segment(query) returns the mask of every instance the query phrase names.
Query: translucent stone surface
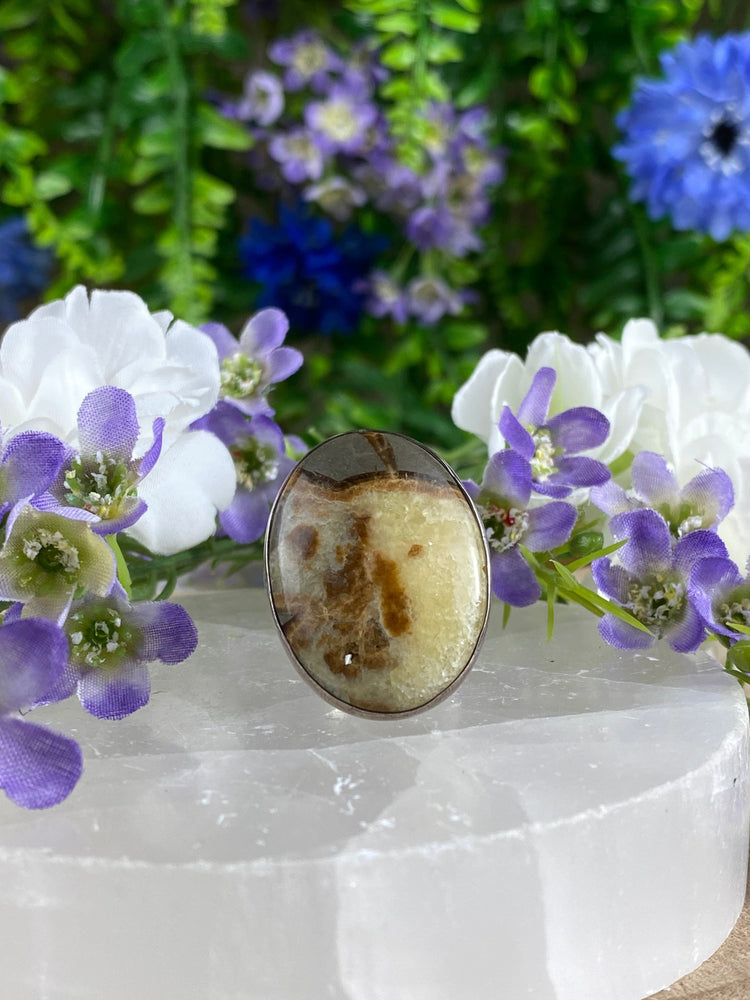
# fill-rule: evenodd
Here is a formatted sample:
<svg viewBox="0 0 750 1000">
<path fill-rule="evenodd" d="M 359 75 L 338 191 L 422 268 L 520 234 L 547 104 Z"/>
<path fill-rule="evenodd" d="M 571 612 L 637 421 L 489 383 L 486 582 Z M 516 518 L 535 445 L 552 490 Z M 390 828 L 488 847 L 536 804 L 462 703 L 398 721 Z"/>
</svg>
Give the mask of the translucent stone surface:
<svg viewBox="0 0 750 1000">
<path fill-rule="evenodd" d="M 350 432 L 328 440 L 305 456 L 287 480 L 279 496 L 269 526 L 268 565 L 271 596 L 285 641 L 294 659 L 337 706 L 384 714 L 405 713 L 433 703 L 454 687 L 470 663 L 484 631 L 489 605 L 488 559 L 483 530 L 471 503 L 453 473 L 425 447 L 400 435 L 374 431 Z"/>
<path fill-rule="evenodd" d="M 707 660 L 669 653 L 624 654 L 604 646 L 586 614 L 561 607 L 554 644 L 543 641 L 543 608 L 514 613 L 504 634 L 495 611 L 479 661 L 457 692 L 429 713 L 388 721 L 351 717 L 325 703 L 296 675 L 279 643 L 264 592 L 243 590 L 196 595 L 187 602 L 199 623 L 201 644 L 191 662 L 154 668 L 152 703 L 130 719 L 115 723 L 92 719 L 68 702 L 34 714 L 78 735 L 87 758 L 83 781 L 66 803 L 51 812 L 26 813 L 0 798 L 0 996 L 9 1000 L 533 1000 L 637 1000 L 670 983 L 709 955 L 728 933 L 743 901 L 748 834 L 747 714 L 739 687 Z"/>
</svg>

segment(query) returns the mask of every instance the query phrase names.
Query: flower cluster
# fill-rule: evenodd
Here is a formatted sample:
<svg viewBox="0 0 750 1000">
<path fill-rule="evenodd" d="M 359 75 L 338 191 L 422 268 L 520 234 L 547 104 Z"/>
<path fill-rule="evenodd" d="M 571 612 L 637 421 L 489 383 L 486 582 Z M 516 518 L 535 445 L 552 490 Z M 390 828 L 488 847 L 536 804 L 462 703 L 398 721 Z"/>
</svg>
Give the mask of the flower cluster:
<svg viewBox="0 0 750 1000">
<path fill-rule="evenodd" d="M 645 201 L 651 218 L 669 217 L 676 229 L 708 232 L 715 240 L 724 240 L 735 230 L 750 231 L 750 33 L 728 34 L 714 40 L 704 34 L 661 55 L 663 80 L 641 79 L 637 84 L 631 105 L 618 116 L 617 123 L 624 136 L 614 150 L 614 156 L 623 162 L 633 182 L 632 200 Z"/>
<path fill-rule="evenodd" d="M 290 324 L 287 318 L 278 308 L 267 308 L 255 314 L 244 326 L 238 341 L 225 326 L 215 323 L 206 324 L 202 329 L 215 345 L 220 363 L 220 398 L 212 410 L 193 424 L 193 428 L 210 431 L 226 446 L 233 461 L 237 489 L 230 504 L 218 514 L 220 527 L 227 536 L 240 543 L 253 543 L 263 536 L 273 501 L 284 479 L 295 463 L 287 452 L 304 452 L 305 446 L 297 439 L 287 439 L 273 419 L 274 413 L 268 402 L 267 393 L 270 388 L 298 370 L 304 360 L 299 350 L 282 345 Z"/>
<path fill-rule="evenodd" d="M 70 793 L 82 773 L 82 754 L 76 742 L 23 719 L 18 713 L 77 694 L 83 709 L 102 719 L 121 719 L 148 703 L 150 692 L 149 662 L 177 663 L 189 657 L 197 645 L 197 630 L 184 608 L 170 601 L 135 600 L 123 551 L 134 545 L 141 561 L 154 563 L 206 542 L 219 527 L 235 541 L 254 541 L 264 533 L 271 500 L 291 462 L 267 399 L 269 388 L 297 370 L 303 360 L 298 351 L 281 345 L 289 325 L 280 310 L 266 309 L 249 320 L 238 342 L 222 325 L 210 324 L 201 331 L 164 313 L 151 314 L 139 297 L 127 292 L 92 292 L 77 287 L 63 300 L 47 304 L 8 328 L 0 345 L 0 509 L 2 537 L 0 552 L 0 599 L 3 609 L 0 631 L 0 786 L 14 802 L 34 809 L 56 804 Z"/>
<path fill-rule="evenodd" d="M 314 32 L 306 30 L 270 45 L 268 55 L 277 72 L 259 68 L 246 76 L 242 98 L 222 103 L 223 114 L 246 122 L 255 139 L 251 162 L 260 183 L 274 177 L 294 207 L 282 207 L 278 226 L 254 222 L 240 244 L 246 276 L 261 284 L 262 304 L 273 302 L 286 310 L 292 320 L 324 332 L 352 330 L 363 310 L 404 323 L 411 317 L 428 326 L 463 309 L 465 297 L 441 276 L 440 262 L 465 256 L 483 247 L 476 230 L 488 219 L 490 188 L 503 178 L 502 155 L 487 144 L 487 114 L 478 106 L 459 113 L 451 104 L 433 104 L 425 121 L 427 169 L 421 174 L 398 161 L 388 122 L 377 100 L 377 87 L 388 75 L 377 56 L 363 44 L 343 58 Z M 389 271 L 375 265 L 385 247 L 350 220 L 366 215 L 407 242 L 420 261 L 408 279 L 402 266 Z"/>
<path fill-rule="evenodd" d="M 712 422 L 714 405 L 724 414 L 738 404 L 730 390 L 736 374 L 723 366 L 721 394 L 717 375 L 709 395 L 713 366 L 727 350 L 737 364 L 745 352 L 719 336 L 661 342 L 652 326 L 640 320 L 627 326 L 621 345 L 602 336 L 589 349 L 575 345 L 559 334 L 544 334 L 532 344 L 525 364 L 516 356 L 497 351 L 488 353 L 454 400 L 454 420 L 489 441 L 490 457 L 481 485 L 466 483 L 484 522 L 490 550 L 493 592 L 509 605 L 524 606 L 546 596 L 551 602 L 559 595 L 587 606 L 600 616 L 599 632 L 608 643 L 623 649 L 643 649 L 662 637 L 677 651 L 692 652 L 711 634 L 730 648 L 728 663 L 735 672 L 746 677 L 750 646 L 742 637 L 750 632 L 750 577 L 743 577 L 721 537 L 737 501 L 732 479 L 723 468 L 710 466 L 713 439 L 728 420 Z M 688 442 L 696 473 L 688 480 L 676 474 L 672 459 Z M 702 435 L 696 438 L 685 411 L 700 406 Z M 572 572 L 589 566 L 596 591 L 587 588 Z M 566 408 L 566 401 L 577 398 L 597 405 Z M 665 454 L 640 446 L 645 443 L 664 445 Z M 701 396 L 689 403 L 677 387 Z M 514 401 L 531 381 L 519 404 Z"/>
</svg>

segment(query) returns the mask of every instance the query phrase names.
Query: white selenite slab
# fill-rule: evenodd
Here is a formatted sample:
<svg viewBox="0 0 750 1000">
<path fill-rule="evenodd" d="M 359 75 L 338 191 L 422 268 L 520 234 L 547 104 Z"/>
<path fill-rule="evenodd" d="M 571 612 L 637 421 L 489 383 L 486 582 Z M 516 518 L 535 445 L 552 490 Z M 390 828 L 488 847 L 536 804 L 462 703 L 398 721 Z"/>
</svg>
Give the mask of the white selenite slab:
<svg viewBox="0 0 750 1000">
<path fill-rule="evenodd" d="M 51 812 L 25 812 L 0 796 L 0 1000 L 639 1000 L 699 965 L 727 936 L 743 904 L 748 843 L 748 722 L 741 688 L 708 658 L 673 655 L 665 645 L 643 654 L 619 653 L 600 641 L 592 618 L 575 608 L 560 608 L 554 642 L 546 644 L 543 608 L 514 613 L 504 634 L 496 611 L 479 661 L 456 695 L 429 713 L 399 721 L 361 720 L 332 709 L 299 679 L 277 640 L 262 591 L 240 590 L 190 596 L 186 602 L 199 624 L 201 647 L 186 665 L 154 667 L 152 702 L 131 719 L 110 724 L 87 716 L 73 700 L 33 715 L 79 738 L 86 756 L 85 776 L 69 800 Z"/>
</svg>

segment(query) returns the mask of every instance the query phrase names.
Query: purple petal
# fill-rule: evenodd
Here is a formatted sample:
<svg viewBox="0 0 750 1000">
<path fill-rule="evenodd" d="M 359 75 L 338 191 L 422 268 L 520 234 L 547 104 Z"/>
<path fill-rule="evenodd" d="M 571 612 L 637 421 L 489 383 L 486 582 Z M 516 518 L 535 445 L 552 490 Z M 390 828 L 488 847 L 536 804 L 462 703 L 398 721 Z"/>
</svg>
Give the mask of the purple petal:
<svg viewBox="0 0 750 1000">
<path fill-rule="evenodd" d="M 41 701 L 60 678 L 67 664 L 68 649 L 67 640 L 62 630 L 50 620 L 29 617 L 0 627 L 0 706 L 6 710 L 19 709 Z"/>
<path fill-rule="evenodd" d="M 62 502 L 55 496 L 51 493 L 45 492 L 34 498 L 31 505 L 36 509 L 41 511 L 54 513 L 67 518 L 74 520 L 94 522 L 98 520 L 98 516 L 92 512 L 78 507 L 74 507 Z"/>
<path fill-rule="evenodd" d="M 562 499 L 570 495 L 572 491 L 571 487 L 555 482 L 550 479 L 539 481 L 535 480 L 533 486 L 535 492 L 541 495 L 557 499 Z"/>
<path fill-rule="evenodd" d="M 109 456 L 129 461 L 140 432 L 134 398 L 126 390 L 113 386 L 103 386 L 86 395 L 78 411 L 78 424 L 80 451 L 83 456 L 95 455 L 99 449 Z"/>
<path fill-rule="evenodd" d="M 147 667 L 134 660 L 127 660 L 120 664 L 116 672 L 93 669 L 79 678 L 78 693 L 82 706 L 91 714 L 99 718 L 112 719 L 120 719 L 134 712 L 145 705 L 150 698 L 150 679 Z"/>
<path fill-rule="evenodd" d="M 603 413 L 591 407 L 576 407 L 552 417 L 545 425 L 549 431 L 553 444 L 557 447 L 562 447 L 564 451 L 575 454 L 601 445 L 609 435 L 610 423 Z"/>
<path fill-rule="evenodd" d="M 608 644 L 621 649 L 646 649 L 655 642 L 655 636 L 642 631 L 611 614 L 605 614 L 599 623 L 599 633 Z"/>
<path fill-rule="evenodd" d="M 628 509 L 632 509 L 638 505 L 628 497 L 625 490 L 610 478 L 608 481 L 591 489 L 590 500 L 595 506 L 610 516 Z"/>
<path fill-rule="evenodd" d="M 140 602 L 133 606 L 130 618 L 143 631 L 143 645 L 138 654 L 146 663 L 158 659 L 166 663 L 178 663 L 186 659 L 195 651 L 198 641 L 197 630 L 189 614 L 179 603 L 161 602 Z"/>
<path fill-rule="evenodd" d="M 531 468 L 529 462 L 512 449 L 494 453 L 489 460 L 484 472 L 481 489 L 519 509 L 525 509 L 531 496 L 532 480 Z"/>
<path fill-rule="evenodd" d="M 289 329 L 289 322 L 286 316 L 279 308 L 266 308 L 255 314 L 247 323 L 243 329 L 239 339 L 240 349 L 251 358 L 263 358 L 282 344 Z"/>
<path fill-rule="evenodd" d="M 90 524 L 92 532 L 101 536 L 116 534 L 128 528 L 137 522 L 147 509 L 147 504 L 142 500 L 134 498 L 130 501 L 121 505 L 121 512 L 118 516 L 99 520 Z M 68 512 L 77 508 L 68 508 L 59 512 L 68 517 Z"/>
<path fill-rule="evenodd" d="M 26 431 L 11 439 L 4 450 L 0 479 L 3 488 L 0 501 L 3 505 L 15 503 L 22 498 L 30 497 L 47 490 L 58 474 L 71 450 L 54 436 L 43 432 Z"/>
<path fill-rule="evenodd" d="M 668 640 L 670 647 L 676 651 L 686 653 L 696 651 L 706 637 L 706 623 L 698 611 L 691 603 L 687 603 L 683 613 L 678 621 L 672 623 L 664 630 L 664 635 Z"/>
<path fill-rule="evenodd" d="M 302 354 L 299 350 L 289 347 L 278 347 L 270 356 L 268 360 L 268 382 L 274 384 L 284 380 L 294 373 L 302 366 L 304 359 Z"/>
<path fill-rule="evenodd" d="M 610 519 L 610 530 L 616 540 L 628 539 L 619 552 L 619 557 L 624 566 L 638 578 L 659 570 L 668 568 L 671 564 L 671 537 L 669 528 L 663 517 L 655 511 L 647 508 L 623 512 Z"/>
<path fill-rule="evenodd" d="M 462 485 L 466 492 L 473 501 L 477 502 L 480 492 L 480 487 L 472 479 L 461 481 Z"/>
<path fill-rule="evenodd" d="M 681 498 L 693 510 L 705 512 L 708 520 L 707 527 L 714 527 L 727 515 L 734 505 L 734 491 L 732 481 L 728 474 L 722 469 L 707 469 L 692 479 L 685 487 L 682 492 Z"/>
<path fill-rule="evenodd" d="M 533 508 L 528 511 L 528 529 L 522 540 L 523 544 L 532 552 L 549 551 L 563 544 L 569 538 L 577 518 L 577 512 L 574 506 L 563 501 L 553 501 L 542 506 Z"/>
<path fill-rule="evenodd" d="M 557 471 L 551 475 L 549 481 L 553 483 L 559 483 L 577 487 L 598 486 L 610 479 L 611 474 L 607 466 L 596 460 L 582 456 L 561 457 L 557 462 Z"/>
<path fill-rule="evenodd" d="M 512 606 L 523 607 L 533 604 L 541 597 L 542 589 L 533 571 L 516 547 L 512 547 L 500 553 L 492 553 L 490 560 L 492 591 L 499 599 Z"/>
<path fill-rule="evenodd" d="M 226 445 L 232 445 L 238 438 L 250 436 L 250 422 L 243 412 L 229 401 L 220 400 L 210 412 L 191 424 L 191 429 L 203 429 L 212 432 Z"/>
<path fill-rule="evenodd" d="M 19 719 L 5 717 L 0 720 L 0 785 L 12 801 L 26 808 L 46 808 L 57 804 L 65 799 L 74 788 L 82 773 L 82 754 L 79 745 L 73 740 L 53 732 L 40 725 Z"/>
<path fill-rule="evenodd" d="M 725 635 L 736 637 L 736 633 L 718 621 L 715 616 L 714 605 L 721 602 L 730 591 L 744 582 L 736 565 L 729 558 L 711 557 L 696 561 L 690 572 L 688 588 L 689 597 L 700 614 L 713 630 Z"/>
<path fill-rule="evenodd" d="M 269 497 L 264 489 L 258 489 L 251 491 L 238 489 L 229 507 L 219 513 L 219 521 L 226 534 L 235 541 L 244 544 L 248 544 L 261 538 L 267 526 L 273 496 Z"/>
<path fill-rule="evenodd" d="M 617 603 L 624 605 L 628 602 L 630 577 L 626 570 L 620 565 L 612 563 L 608 556 L 593 560 L 591 567 L 592 575 L 597 589 L 604 595 Z"/>
<path fill-rule="evenodd" d="M 548 367 L 542 367 L 535 374 L 529 389 L 518 409 L 518 419 L 523 425 L 538 428 L 545 424 L 548 411 L 557 376 L 555 369 Z"/>
<path fill-rule="evenodd" d="M 649 504 L 656 507 L 666 504 L 672 506 L 677 500 L 679 493 L 679 486 L 677 481 L 662 455 L 647 451 L 642 451 L 634 457 L 631 468 L 631 479 L 634 491 L 641 498 Z"/>
<path fill-rule="evenodd" d="M 724 543 L 714 531 L 700 529 L 689 533 L 678 541 L 674 550 L 674 565 L 686 578 L 695 562 L 701 559 L 713 557 L 728 557 L 728 552 Z"/>
<path fill-rule="evenodd" d="M 522 425 L 506 404 L 503 409 L 499 422 L 499 429 L 508 446 L 529 462 L 534 455 L 536 448 L 534 441 L 531 435 Z"/>
<path fill-rule="evenodd" d="M 232 356 L 239 351 L 238 341 L 232 334 L 227 327 L 222 324 L 213 322 L 209 322 L 200 326 L 201 331 L 205 333 L 212 341 L 216 348 L 220 362 L 227 358 Z"/>
<path fill-rule="evenodd" d="M 143 479 L 153 468 L 160 455 L 162 449 L 163 435 L 165 424 L 164 418 L 159 417 L 153 422 L 152 431 L 154 440 L 152 444 L 141 460 L 138 469 L 138 475 L 139 479 Z"/>
</svg>

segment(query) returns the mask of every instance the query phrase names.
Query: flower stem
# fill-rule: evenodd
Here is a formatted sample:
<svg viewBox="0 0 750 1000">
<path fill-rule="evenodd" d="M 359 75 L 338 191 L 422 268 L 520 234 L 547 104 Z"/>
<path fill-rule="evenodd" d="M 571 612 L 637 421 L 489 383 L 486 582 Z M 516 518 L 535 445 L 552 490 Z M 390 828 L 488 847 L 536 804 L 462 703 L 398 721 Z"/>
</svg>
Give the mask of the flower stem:
<svg viewBox="0 0 750 1000">
<path fill-rule="evenodd" d="M 660 288 L 657 260 L 650 243 L 647 224 L 643 211 L 640 207 L 629 204 L 629 210 L 632 219 L 640 253 L 648 307 L 650 316 L 657 328 L 661 329 L 664 317 L 664 312 Z"/>
</svg>

